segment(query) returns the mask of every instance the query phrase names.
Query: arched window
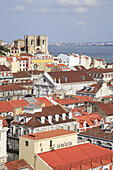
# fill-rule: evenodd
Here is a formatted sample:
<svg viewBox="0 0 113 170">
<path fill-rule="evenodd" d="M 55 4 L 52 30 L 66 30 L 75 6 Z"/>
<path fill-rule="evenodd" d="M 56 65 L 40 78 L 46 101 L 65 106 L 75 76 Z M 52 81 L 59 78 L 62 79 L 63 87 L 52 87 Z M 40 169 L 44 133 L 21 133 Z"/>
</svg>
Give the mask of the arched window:
<svg viewBox="0 0 113 170">
<path fill-rule="evenodd" d="M 40 37 L 38 37 L 37 40 L 37 46 L 40 46 Z"/>
<path fill-rule="evenodd" d="M 28 39 L 26 37 L 26 47 L 28 44 Z"/>
<path fill-rule="evenodd" d="M 31 40 L 31 45 L 33 45 L 33 40 Z"/>
</svg>

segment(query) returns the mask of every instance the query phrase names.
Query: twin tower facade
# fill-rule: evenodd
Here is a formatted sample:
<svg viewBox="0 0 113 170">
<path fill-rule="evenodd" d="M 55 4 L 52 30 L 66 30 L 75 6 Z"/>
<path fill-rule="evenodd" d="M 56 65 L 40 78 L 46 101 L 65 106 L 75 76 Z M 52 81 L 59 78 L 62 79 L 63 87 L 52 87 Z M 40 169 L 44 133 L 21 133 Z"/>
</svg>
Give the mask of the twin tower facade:
<svg viewBox="0 0 113 170">
<path fill-rule="evenodd" d="M 24 40 L 25 52 L 28 53 L 33 54 L 31 55 L 36 55 L 41 54 L 48 55 L 48 36 L 44 35 L 24 35 Z"/>
</svg>

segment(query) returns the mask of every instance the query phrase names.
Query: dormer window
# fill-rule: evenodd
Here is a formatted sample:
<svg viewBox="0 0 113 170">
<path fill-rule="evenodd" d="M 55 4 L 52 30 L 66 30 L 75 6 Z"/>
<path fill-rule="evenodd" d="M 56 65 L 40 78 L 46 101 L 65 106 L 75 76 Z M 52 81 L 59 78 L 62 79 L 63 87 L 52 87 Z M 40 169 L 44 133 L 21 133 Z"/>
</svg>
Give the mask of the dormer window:
<svg viewBox="0 0 113 170">
<path fill-rule="evenodd" d="M 66 120 L 66 114 L 64 112 L 62 115 L 62 120 Z"/>
<path fill-rule="evenodd" d="M 43 115 L 41 118 L 41 123 L 44 124 L 45 122 L 45 117 Z"/>
<path fill-rule="evenodd" d="M 16 118 L 15 118 L 18 123 L 19 120 L 19 115 L 16 115 Z"/>
<path fill-rule="evenodd" d="M 83 124 L 84 128 L 86 127 L 86 120 Z"/>
<path fill-rule="evenodd" d="M 59 121 L 59 115 L 57 113 L 55 116 L 55 120 L 58 121 Z"/>
<path fill-rule="evenodd" d="M 50 114 L 48 117 L 48 122 L 51 123 L 52 123 L 52 116 Z"/>
<path fill-rule="evenodd" d="M 94 125 L 97 125 L 97 118 L 94 122 Z"/>
<path fill-rule="evenodd" d="M 26 123 L 26 115 L 24 118 L 24 122 Z"/>
</svg>

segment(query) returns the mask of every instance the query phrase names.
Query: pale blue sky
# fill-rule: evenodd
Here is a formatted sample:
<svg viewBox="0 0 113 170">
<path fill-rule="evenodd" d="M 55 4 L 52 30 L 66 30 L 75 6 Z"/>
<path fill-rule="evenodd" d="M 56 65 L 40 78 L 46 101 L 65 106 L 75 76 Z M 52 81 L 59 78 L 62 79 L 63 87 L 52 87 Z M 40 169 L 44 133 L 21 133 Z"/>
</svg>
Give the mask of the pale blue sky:
<svg viewBox="0 0 113 170">
<path fill-rule="evenodd" d="M 32 35 L 48 35 L 49 42 L 85 42 L 92 41 L 90 42 L 97 41 L 113 41 L 113 0 L 0 0 L 0 22 L 1 20 L 0 29 L 0 39 L 11 42 L 16 39 L 21 38 L 23 39 L 25 34 Z"/>
</svg>

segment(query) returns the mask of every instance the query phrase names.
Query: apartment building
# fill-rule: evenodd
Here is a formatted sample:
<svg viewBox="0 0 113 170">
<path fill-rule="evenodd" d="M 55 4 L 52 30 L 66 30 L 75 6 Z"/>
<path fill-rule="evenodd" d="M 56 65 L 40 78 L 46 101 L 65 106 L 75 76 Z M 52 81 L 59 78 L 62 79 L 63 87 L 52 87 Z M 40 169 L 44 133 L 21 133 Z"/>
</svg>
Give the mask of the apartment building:
<svg viewBox="0 0 113 170">
<path fill-rule="evenodd" d="M 50 151 L 50 152 L 56 150 L 69 147 L 72 146 L 77 145 L 77 133 L 75 132 L 62 129 L 58 129 L 56 130 L 55 130 L 44 132 L 32 134 L 21 136 L 19 138 L 19 159 L 24 159 L 27 163 L 31 165 L 33 169 L 35 169 L 39 168 L 37 164 L 36 166 L 36 156 L 38 153 L 42 153 Z"/>
</svg>

